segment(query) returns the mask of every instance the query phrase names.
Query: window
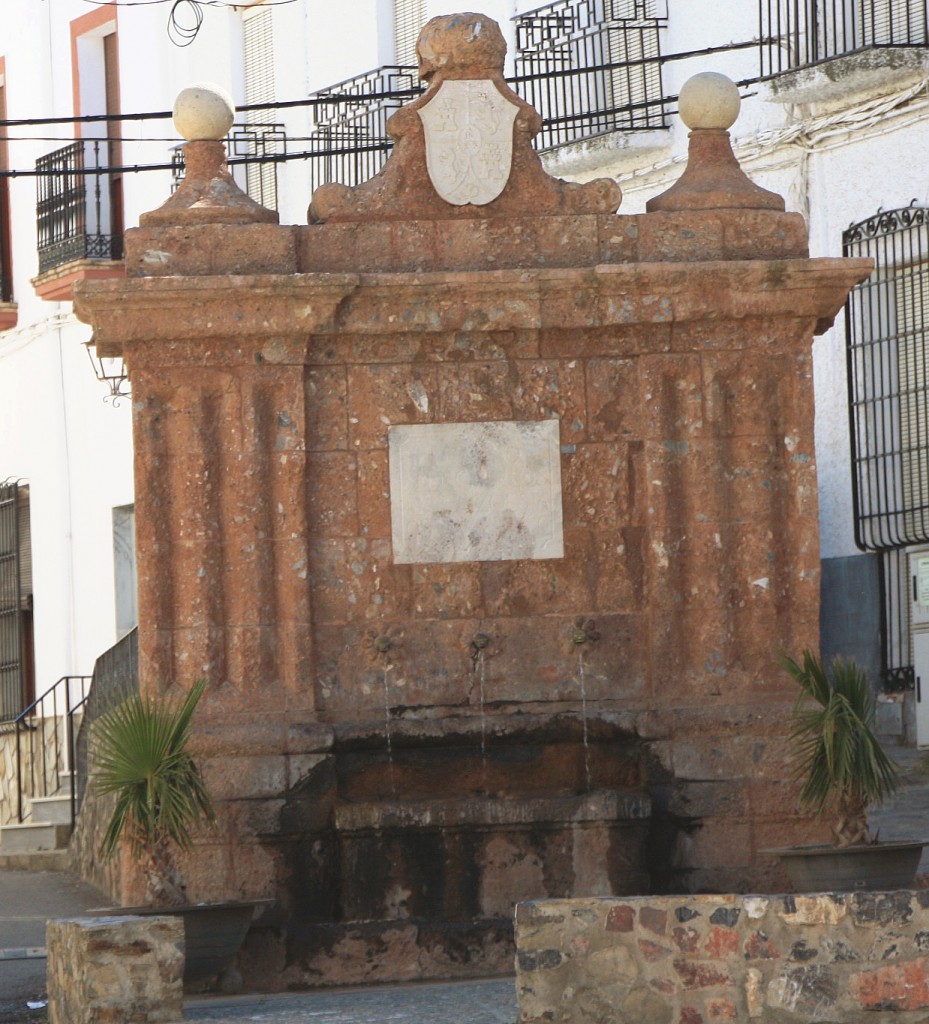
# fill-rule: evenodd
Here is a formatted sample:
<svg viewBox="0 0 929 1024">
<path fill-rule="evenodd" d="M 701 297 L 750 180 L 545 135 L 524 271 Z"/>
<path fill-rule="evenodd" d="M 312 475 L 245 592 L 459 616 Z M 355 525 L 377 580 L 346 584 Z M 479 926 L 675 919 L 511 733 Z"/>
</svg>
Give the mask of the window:
<svg viewBox="0 0 929 1024">
<path fill-rule="evenodd" d="M 876 261 L 872 277 L 854 289 L 845 308 L 855 537 L 860 549 L 881 552 L 882 640 L 883 677 L 885 689 L 911 688 L 914 679 L 910 638 L 911 581 L 907 561 L 909 547 L 929 542 L 929 209 L 915 206 L 880 213 L 848 229 L 842 237 L 845 256 L 870 256 Z"/>
<path fill-rule="evenodd" d="M 420 31 L 426 22 L 426 0 L 394 0 L 394 30 L 395 50 L 394 61 L 397 66 L 418 68 L 418 61 L 416 53 L 416 45 Z"/>
<path fill-rule="evenodd" d="M 848 229 L 842 237 L 845 256 L 869 256 L 875 259 L 875 272 L 852 292 L 847 305 L 847 349 L 856 539 L 862 550 L 880 551 L 929 542 L 929 264 L 929 208 L 911 207 L 881 213 Z"/>
<path fill-rule="evenodd" d="M 71 262 L 85 260 L 119 260 L 122 255 L 123 214 L 120 127 L 119 121 L 75 125 L 75 134 L 80 140 L 41 157 L 36 164 L 38 175 L 37 220 L 40 275 Z M 71 22 L 72 91 L 75 114 L 117 114 L 120 110 L 118 44 L 114 7 L 103 7 Z M 41 297 L 52 300 L 69 299 L 72 280 L 62 283 L 59 279 L 50 287 L 36 286 Z"/>
<path fill-rule="evenodd" d="M 9 481 L 0 484 L 0 722 L 14 719 L 35 697 L 32 616 L 32 584 L 29 491 L 28 485 Z"/>
<path fill-rule="evenodd" d="M 270 110 L 247 111 L 245 126 L 237 125 L 230 135 L 229 148 L 231 157 L 244 158 L 245 190 L 252 199 L 270 209 L 277 209 L 277 167 L 275 162 L 261 159 L 279 153 L 284 149 L 284 125 L 269 122 Z M 246 106 L 273 103 L 276 98 L 273 38 L 273 8 L 260 6 L 243 12 L 243 40 L 244 94 Z"/>
<path fill-rule="evenodd" d="M 517 42 L 516 67 L 517 91 L 542 114 L 545 124 L 537 144 L 543 149 L 614 131 L 646 130 L 666 127 L 663 99 L 660 42 L 660 30 L 666 22 L 666 8 L 656 0 L 559 0 L 515 19 Z"/>
<path fill-rule="evenodd" d="M 121 639 L 138 625 L 135 522 L 134 504 L 113 508 L 114 579 L 117 639 Z"/>
</svg>

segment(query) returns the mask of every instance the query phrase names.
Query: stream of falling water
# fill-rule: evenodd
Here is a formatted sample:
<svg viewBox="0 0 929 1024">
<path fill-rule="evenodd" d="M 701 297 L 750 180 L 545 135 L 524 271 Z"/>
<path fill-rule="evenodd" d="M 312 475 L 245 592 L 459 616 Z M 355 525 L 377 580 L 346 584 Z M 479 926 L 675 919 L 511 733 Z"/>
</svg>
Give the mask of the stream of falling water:
<svg viewBox="0 0 929 1024">
<path fill-rule="evenodd" d="M 391 716 L 389 696 L 389 677 L 390 665 L 385 663 L 382 674 L 384 695 L 385 727 L 386 745 L 388 764 L 388 772 L 392 796 L 396 801 L 397 795 L 392 746 L 391 723 Z"/>
<path fill-rule="evenodd" d="M 486 730 L 485 695 L 485 656 L 482 648 L 477 651 L 476 667 L 478 676 L 481 741 L 481 787 L 482 793 L 487 794 Z"/>
<path fill-rule="evenodd" d="M 579 666 L 579 682 L 581 703 L 582 725 L 582 734 L 584 750 L 584 758 L 586 791 L 589 795 L 591 788 L 591 771 L 588 729 L 587 701 L 584 656 L 584 652 L 582 648 L 578 650 Z"/>
</svg>

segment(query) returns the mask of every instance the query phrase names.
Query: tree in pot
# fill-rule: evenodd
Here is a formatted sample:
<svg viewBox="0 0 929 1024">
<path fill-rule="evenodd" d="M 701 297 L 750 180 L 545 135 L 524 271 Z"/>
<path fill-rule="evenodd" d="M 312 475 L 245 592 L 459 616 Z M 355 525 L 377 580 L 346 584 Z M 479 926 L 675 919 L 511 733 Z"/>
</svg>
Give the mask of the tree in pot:
<svg viewBox="0 0 929 1024">
<path fill-rule="evenodd" d="M 112 858 L 123 839 L 142 864 L 147 886 L 145 901 L 154 906 L 178 906 L 187 903 L 186 887 L 176 863 L 175 849 L 188 850 L 192 843 L 192 829 L 202 821 L 214 823 L 215 814 L 200 771 L 189 750 L 192 718 L 206 686 L 203 679 L 194 685 L 183 701 L 162 701 L 136 694 L 125 697 L 105 712 L 92 726 L 92 754 L 95 788 L 102 794 L 114 794 L 117 801 L 102 842 L 103 857 Z"/>
<path fill-rule="evenodd" d="M 803 653 L 802 664 L 789 657 L 784 658 L 783 665 L 801 689 L 794 711 L 795 726 L 790 736 L 797 765 L 797 778 L 802 781 L 799 797 L 804 805 L 820 815 L 833 802 L 837 813 L 837 820 L 833 828 L 836 846 L 841 847 L 874 843 L 867 819 L 868 805 L 880 803 L 897 788 L 900 771 L 883 749 L 874 731 L 876 708 L 872 689 L 865 672 L 852 660 L 835 659 L 828 673 L 819 659 L 808 650 Z"/>
<path fill-rule="evenodd" d="M 227 968 L 241 945 L 257 906 L 271 901 L 229 901 L 220 903 L 190 904 L 176 857 L 177 851 L 191 849 L 194 829 L 202 823 L 215 823 L 215 813 L 201 773 L 189 749 L 193 716 L 205 689 L 205 680 L 197 682 L 183 700 L 169 700 L 132 694 L 107 709 L 91 727 L 91 760 L 93 783 L 98 793 L 115 796 L 115 805 L 101 844 L 102 855 L 112 857 L 124 841 L 140 862 L 146 881 L 146 904 L 142 907 L 122 908 L 120 913 L 176 913 L 183 917 L 186 943 L 184 981 L 187 986 L 212 978 Z"/>
<path fill-rule="evenodd" d="M 820 659 L 807 649 L 800 661 L 785 656 L 781 663 L 801 689 L 793 713 L 794 723 L 789 739 L 796 767 L 795 778 L 800 784 L 800 804 L 819 815 L 832 808 L 835 812 L 834 845 L 774 849 L 798 891 L 820 891 L 832 888 L 882 888 L 909 886 L 920 861 L 923 842 L 879 843 L 868 826 L 867 807 L 881 804 L 899 785 L 899 768 L 883 749 L 874 729 L 876 702 L 866 674 L 853 660 L 835 659 L 827 672 Z"/>
</svg>

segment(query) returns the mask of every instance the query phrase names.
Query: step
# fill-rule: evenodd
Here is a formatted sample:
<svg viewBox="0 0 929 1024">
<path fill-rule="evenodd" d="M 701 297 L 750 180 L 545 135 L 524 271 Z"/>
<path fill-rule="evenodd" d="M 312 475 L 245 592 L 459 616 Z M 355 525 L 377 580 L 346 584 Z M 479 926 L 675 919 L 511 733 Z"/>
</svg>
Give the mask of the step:
<svg viewBox="0 0 929 1024">
<path fill-rule="evenodd" d="M 7 870 L 42 872 L 44 871 L 67 872 L 71 870 L 70 850 L 64 849 L 55 850 L 5 854 L 0 851 L 0 871 Z"/>
<path fill-rule="evenodd" d="M 36 824 L 70 824 L 71 818 L 71 798 L 69 794 L 58 794 L 50 797 L 34 798 L 29 801 L 31 810 L 29 816 L 30 822 Z"/>
<path fill-rule="evenodd" d="M 67 845 L 70 837 L 70 824 L 13 824 L 0 827 L 0 854 L 15 854 L 64 849 Z"/>
</svg>

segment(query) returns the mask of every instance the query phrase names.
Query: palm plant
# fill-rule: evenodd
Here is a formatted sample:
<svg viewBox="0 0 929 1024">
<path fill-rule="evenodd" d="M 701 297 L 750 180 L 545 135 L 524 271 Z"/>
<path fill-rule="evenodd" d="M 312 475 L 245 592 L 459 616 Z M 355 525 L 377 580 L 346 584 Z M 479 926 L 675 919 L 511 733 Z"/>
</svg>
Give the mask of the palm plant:
<svg viewBox="0 0 929 1024">
<path fill-rule="evenodd" d="M 117 800 L 102 842 L 103 857 L 110 858 L 125 838 L 132 853 L 142 860 L 147 881 L 147 902 L 163 906 L 180 905 L 186 902 L 185 885 L 175 863 L 174 848 L 187 849 L 191 846 L 191 828 L 202 820 L 214 822 L 214 812 L 199 769 L 188 750 L 193 715 L 205 688 L 203 679 L 195 684 L 182 702 L 130 694 L 108 709 L 93 725 L 91 752 L 95 788 L 102 794 L 114 794 Z"/>
<path fill-rule="evenodd" d="M 868 804 L 879 804 L 897 788 L 900 770 L 883 750 L 874 731 L 875 699 L 866 674 L 853 660 L 834 659 L 828 673 L 819 659 L 808 650 L 803 653 L 802 664 L 787 656 L 781 663 L 801 688 L 794 711 L 794 729 L 789 737 L 797 764 L 796 778 L 803 781 L 799 796 L 802 803 L 820 815 L 833 800 L 838 817 L 834 827 L 835 845 L 841 847 L 874 843 L 867 821 Z"/>
</svg>

